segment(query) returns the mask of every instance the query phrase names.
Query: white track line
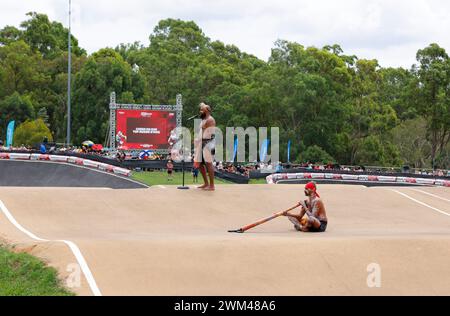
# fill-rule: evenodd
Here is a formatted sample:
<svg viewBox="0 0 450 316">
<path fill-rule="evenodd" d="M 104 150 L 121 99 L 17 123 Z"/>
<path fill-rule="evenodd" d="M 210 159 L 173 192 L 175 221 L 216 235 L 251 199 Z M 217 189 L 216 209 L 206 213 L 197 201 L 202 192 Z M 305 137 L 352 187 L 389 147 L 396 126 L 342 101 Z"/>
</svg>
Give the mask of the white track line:
<svg viewBox="0 0 450 316">
<path fill-rule="evenodd" d="M 65 243 L 71 250 L 82 270 L 84 274 L 92 292 L 96 296 L 102 296 L 102 295 L 99 289 L 91 271 L 87 263 L 80 250 L 76 244 L 70 241 L 61 240 L 57 240 L 53 242 L 58 242 Z M 0 208 L 10 222 L 19 230 L 25 234 L 32 239 L 42 242 L 50 242 L 50 240 L 43 239 L 38 237 L 26 229 L 15 220 L 15 219 L 1 200 L 0 201 Z"/>
<path fill-rule="evenodd" d="M 412 189 L 412 190 L 423 193 L 424 194 L 437 198 L 444 201 L 450 202 L 450 199 L 447 199 L 434 194 L 432 194 L 428 192 L 416 189 Z"/>
<path fill-rule="evenodd" d="M 427 204 L 413 198 L 408 195 L 396 190 L 392 189 L 390 190 L 397 193 L 400 195 L 404 196 L 404 197 L 413 201 L 421 205 L 436 211 L 442 214 L 450 217 L 450 213 L 448 213 L 439 209 L 433 207 Z"/>
</svg>

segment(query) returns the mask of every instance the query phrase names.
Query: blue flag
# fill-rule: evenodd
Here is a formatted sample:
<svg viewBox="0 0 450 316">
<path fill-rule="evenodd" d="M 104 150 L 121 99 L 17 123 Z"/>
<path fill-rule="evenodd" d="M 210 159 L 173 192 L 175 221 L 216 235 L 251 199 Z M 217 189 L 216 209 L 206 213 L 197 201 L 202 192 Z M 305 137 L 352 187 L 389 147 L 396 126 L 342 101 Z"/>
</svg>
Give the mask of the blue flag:
<svg viewBox="0 0 450 316">
<path fill-rule="evenodd" d="M 234 147 L 234 151 L 233 158 L 231 162 L 234 163 L 236 159 L 238 151 L 239 141 L 237 137 L 235 139 Z"/>
<path fill-rule="evenodd" d="M 261 148 L 260 155 L 260 161 L 262 162 L 266 162 L 267 157 L 268 153 L 268 149 L 270 141 L 268 140 L 270 139 L 265 139 L 263 143 Z"/>
<path fill-rule="evenodd" d="M 10 121 L 7 128 L 7 134 L 6 147 L 11 147 L 13 143 L 14 133 L 15 125 L 15 121 Z"/>
<path fill-rule="evenodd" d="M 291 147 L 291 140 L 289 140 L 288 145 L 288 146 L 287 161 L 290 162 Z"/>
</svg>

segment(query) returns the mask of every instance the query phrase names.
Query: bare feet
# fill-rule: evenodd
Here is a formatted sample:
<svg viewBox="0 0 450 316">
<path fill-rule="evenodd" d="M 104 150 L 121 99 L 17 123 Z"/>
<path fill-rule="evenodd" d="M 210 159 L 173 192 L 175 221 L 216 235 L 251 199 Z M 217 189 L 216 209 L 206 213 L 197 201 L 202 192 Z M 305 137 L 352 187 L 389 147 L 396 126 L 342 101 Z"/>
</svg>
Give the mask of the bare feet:
<svg viewBox="0 0 450 316">
<path fill-rule="evenodd" d="M 208 186 L 203 189 L 205 191 L 215 191 L 215 187 L 213 186 Z"/>
<path fill-rule="evenodd" d="M 209 187 L 209 185 L 205 185 L 207 184 L 203 185 L 199 187 L 196 188 L 198 189 L 202 189 L 203 190 Z"/>
</svg>

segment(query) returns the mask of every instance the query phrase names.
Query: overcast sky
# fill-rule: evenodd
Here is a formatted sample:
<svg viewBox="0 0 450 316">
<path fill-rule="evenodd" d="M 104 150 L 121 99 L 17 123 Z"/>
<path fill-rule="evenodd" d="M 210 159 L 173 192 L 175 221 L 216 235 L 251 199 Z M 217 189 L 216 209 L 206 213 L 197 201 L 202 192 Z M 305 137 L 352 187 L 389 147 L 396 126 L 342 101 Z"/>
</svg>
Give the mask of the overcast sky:
<svg viewBox="0 0 450 316">
<path fill-rule="evenodd" d="M 114 47 L 118 44 L 139 41 L 148 46 L 148 38 L 158 21 L 169 17 L 195 21 L 211 39 L 237 45 L 242 50 L 267 61 L 274 43 L 278 38 L 297 42 L 307 46 L 323 47 L 328 44 L 339 43 L 347 54 L 354 54 L 361 58 L 377 58 L 382 66 L 401 66 L 409 68 L 414 62 L 416 51 L 436 41 L 450 53 L 450 1 L 443 0 L 262 0 L 77 0 L 73 0 L 73 33 L 80 40 L 80 45 L 90 53 L 104 47 Z M 17 25 L 26 18 L 25 14 L 30 11 L 45 13 L 53 20 L 68 24 L 67 10 L 69 0 L 0 0 L 0 27 L 7 25 Z"/>
</svg>

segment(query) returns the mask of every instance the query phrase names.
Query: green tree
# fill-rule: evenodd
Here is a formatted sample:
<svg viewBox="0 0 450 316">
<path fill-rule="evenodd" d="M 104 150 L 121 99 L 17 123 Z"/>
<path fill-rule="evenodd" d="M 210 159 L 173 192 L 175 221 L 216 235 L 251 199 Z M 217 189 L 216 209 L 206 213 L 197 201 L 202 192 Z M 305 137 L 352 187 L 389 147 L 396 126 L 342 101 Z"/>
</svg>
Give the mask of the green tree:
<svg viewBox="0 0 450 316">
<path fill-rule="evenodd" d="M 224 44 L 218 41 L 212 42 L 195 23 L 171 19 L 167 19 L 159 23 L 150 37 L 150 46 L 146 48 L 139 48 L 137 44 L 126 45 L 116 48 L 131 66 L 137 65 L 139 73 L 146 79 L 137 81 L 146 92 L 143 96 L 144 102 L 167 104 L 173 104 L 177 93 L 183 93 L 185 117 L 198 113 L 198 105 L 201 101 L 213 105 L 214 113 L 220 125 L 227 126 L 233 118 L 241 123 L 253 123 L 248 120 L 247 104 L 242 104 L 248 90 L 244 86 L 250 82 L 253 71 L 265 64 L 255 57 L 241 52 L 236 46 Z"/>
<path fill-rule="evenodd" d="M 21 95 L 16 92 L 11 95 L 0 101 L 0 121 L 1 127 L 0 131 L 2 135 L 5 135 L 8 122 L 12 120 L 16 121 L 16 126 L 25 121 L 34 118 L 34 109 L 30 97 Z"/>
<path fill-rule="evenodd" d="M 418 117 L 418 118 L 406 121 L 392 130 L 389 134 L 391 135 L 393 142 L 398 149 L 400 154 L 400 159 L 406 164 L 416 168 L 424 168 L 429 167 L 431 155 L 431 144 L 427 138 L 427 121 L 422 117 Z"/>
<path fill-rule="evenodd" d="M 435 162 L 435 166 L 442 169 L 449 170 L 450 168 L 450 142 L 442 151 L 442 153 L 436 157 Z"/>
<path fill-rule="evenodd" d="M 325 164 L 330 163 L 334 163 L 335 159 L 329 154 L 324 150 L 320 147 L 315 145 L 307 148 L 301 155 L 299 160 L 303 162 L 319 163 L 323 163 Z"/>
<path fill-rule="evenodd" d="M 17 41 L 3 47 L 0 47 L 0 98 L 13 94 L 15 92 L 22 94 L 29 93 L 34 90 L 40 89 L 48 83 L 48 77 L 42 71 L 41 59 L 39 55 L 34 54 L 26 43 L 22 41 Z"/>
<path fill-rule="evenodd" d="M 44 58 L 51 58 L 62 53 L 63 52 L 68 51 L 68 38 L 69 32 L 60 22 L 52 22 L 49 20 L 47 15 L 34 12 L 31 12 L 27 14 L 30 18 L 20 24 L 23 30 L 23 38 L 30 46 L 34 50 L 38 50 Z M 73 36 L 71 36 L 72 49 L 73 55 L 80 56 L 86 53 L 85 51 L 78 46 L 78 40 Z"/>
<path fill-rule="evenodd" d="M 47 138 L 50 142 L 54 140 L 50 131 L 46 125 L 43 120 L 39 119 L 34 121 L 27 121 L 19 125 L 16 130 L 14 136 L 14 146 L 28 145 L 33 146 L 42 142 L 44 138 Z"/>
<path fill-rule="evenodd" d="M 385 164 L 386 159 L 382 158 L 375 159 L 376 155 L 390 149 L 392 144 L 388 141 L 382 139 L 384 135 L 398 124 L 397 114 L 390 104 L 384 103 L 380 97 L 380 89 L 382 86 L 382 74 L 377 60 L 357 60 L 352 88 L 353 98 L 353 103 L 350 121 L 352 128 L 351 135 L 352 143 L 352 147 L 350 163 L 367 164 L 371 160 L 375 163 Z M 369 150 L 375 150 L 375 153 L 369 153 Z"/>
<path fill-rule="evenodd" d="M 42 121 L 47 125 L 45 126 L 49 127 L 49 117 L 47 111 L 48 110 L 44 107 L 40 108 L 36 116 L 37 116 L 38 119 L 42 119 Z"/>
<path fill-rule="evenodd" d="M 33 98 L 35 102 L 35 108 L 38 109 L 46 107 L 49 118 L 48 122 L 55 139 L 60 142 L 64 142 L 66 135 L 66 127 L 65 123 L 67 120 L 67 85 L 68 75 L 67 71 L 68 55 L 66 52 L 50 60 L 45 60 L 44 65 L 44 70 L 50 78 L 50 83 L 43 89 L 33 91 Z M 75 78 L 86 62 L 87 58 L 85 55 L 78 57 L 74 55 L 72 57 L 72 83 L 75 83 Z M 73 85 L 73 89 L 76 89 L 75 85 Z M 76 103 L 72 105 L 76 108 Z"/>
<path fill-rule="evenodd" d="M 401 68 L 387 68 L 385 69 L 380 69 L 381 81 L 379 91 L 379 101 L 392 107 L 395 111 L 398 118 L 402 121 L 414 119 L 419 115 L 411 99 L 411 91 L 413 87 L 415 78 L 414 73 L 408 70 Z"/>
<path fill-rule="evenodd" d="M 36 113 L 42 108 L 47 108 L 48 124 L 56 139 L 63 140 L 66 133 L 64 122 L 66 122 L 65 115 L 67 111 L 67 66 L 68 58 L 67 45 L 68 31 L 59 23 L 50 21 L 45 14 L 30 13 L 27 20 L 22 23 L 20 29 L 12 26 L 7 26 L 0 31 L 0 100 L 16 92 L 30 96 Z M 86 61 L 85 51 L 78 47 L 78 40 L 72 36 L 73 51 L 72 56 L 72 72 L 74 77 Z"/>
<path fill-rule="evenodd" d="M 319 49 L 312 47 L 306 49 L 300 44 L 284 41 L 278 41 L 276 48 L 272 50 L 272 55 L 269 61 L 270 68 L 257 85 L 266 90 L 264 95 L 267 106 L 261 109 L 275 123 L 291 131 L 297 139 L 301 139 L 307 147 L 316 145 L 329 152 L 334 156 L 344 156 L 336 148 L 334 144 L 340 139 L 344 139 L 341 135 L 348 133 L 346 124 L 349 113 L 350 89 L 352 75 L 345 59 L 326 49 Z"/>
<path fill-rule="evenodd" d="M 8 45 L 13 42 L 17 41 L 23 36 L 23 32 L 17 28 L 13 26 L 7 26 L 0 30 L 0 45 L 4 46 Z"/>
<path fill-rule="evenodd" d="M 137 42 L 126 44 L 122 43 L 115 48 L 115 51 L 121 55 L 123 59 L 131 64 L 131 62 L 129 59 L 130 55 L 134 53 L 138 52 L 144 49 L 144 47 L 140 42 L 136 41 Z"/>
<path fill-rule="evenodd" d="M 371 135 L 361 140 L 360 148 L 357 153 L 356 160 L 359 165 L 388 166 L 399 166 L 403 164 L 400 158 L 399 159 L 400 154 L 397 148 L 390 142 L 383 142 L 379 136 L 375 135 Z"/>
<path fill-rule="evenodd" d="M 119 101 L 123 100 L 133 103 L 136 97 L 143 95 L 143 91 L 138 89 L 133 84 L 133 72 L 131 66 L 123 60 L 121 56 L 112 49 L 103 49 L 91 55 L 80 71 L 76 76 L 74 96 L 73 120 L 74 142 L 80 143 L 88 139 L 98 143 L 103 143 L 105 139 L 107 131 L 109 118 L 109 101 L 110 93 L 114 91 L 117 93 Z M 141 74 L 135 74 L 137 77 Z"/>
<path fill-rule="evenodd" d="M 428 136 L 432 146 L 431 155 L 431 160 L 434 168 L 437 156 L 442 156 L 446 148 L 450 141 L 450 59 L 444 48 L 436 44 L 432 44 L 426 48 L 417 52 L 417 60 L 420 64 L 412 68 L 417 77 L 413 99 L 420 114 L 426 118 L 428 125 Z"/>
</svg>

